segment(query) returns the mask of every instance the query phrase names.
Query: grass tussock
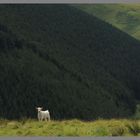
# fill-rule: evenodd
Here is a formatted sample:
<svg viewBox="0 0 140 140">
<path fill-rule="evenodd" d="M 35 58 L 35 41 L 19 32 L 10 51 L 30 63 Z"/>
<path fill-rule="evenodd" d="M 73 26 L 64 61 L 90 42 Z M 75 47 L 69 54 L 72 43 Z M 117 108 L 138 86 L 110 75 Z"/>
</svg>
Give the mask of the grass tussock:
<svg viewBox="0 0 140 140">
<path fill-rule="evenodd" d="M 120 127 L 113 128 L 111 131 L 112 136 L 123 136 L 125 131 L 125 129 L 124 128 L 119 126 Z"/>
<path fill-rule="evenodd" d="M 140 132 L 140 126 L 138 122 L 139 121 L 134 120 L 136 121 L 128 122 L 130 123 L 126 124 L 126 126 L 131 134 L 135 136 L 139 136 L 138 135 Z"/>
<path fill-rule="evenodd" d="M 140 121 L 138 120 L 134 121 L 122 119 L 120 120 L 113 119 L 109 120 L 105 120 L 101 119 L 93 121 L 87 122 L 81 121 L 76 119 L 72 120 L 54 121 L 47 122 L 43 121 L 44 122 L 38 122 L 37 120 L 29 119 L 23 119 L 19 121 L 15 121 L 3 120 L 1 118 L 0 123 L 0 136 L 129 136 L 133 135 L 138 136 L 140 135 Z"/>
</svg>

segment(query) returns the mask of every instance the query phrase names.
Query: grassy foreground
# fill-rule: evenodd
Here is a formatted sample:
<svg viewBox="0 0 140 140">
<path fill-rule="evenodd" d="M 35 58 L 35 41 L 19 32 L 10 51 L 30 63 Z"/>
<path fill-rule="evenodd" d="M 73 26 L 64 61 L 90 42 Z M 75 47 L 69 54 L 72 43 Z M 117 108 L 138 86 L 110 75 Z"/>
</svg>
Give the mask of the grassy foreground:
<svg viewBox="0 0 140 140">
<path fill-rule="evenodd" d="M 138 119 L 137 121 L 131 120 L 122 119 L 118 120 L 113 119 L 111 120 L 98 120 L 89 122 L 85 122 L 78 120 L 72 120 L 62 121 L 38 122 L 37 120 L 29 119 L 25 120 L 25 119 L 18 121 L 12 121 L 0 119 L 0 136 L 135 136 L 133 135 L 137 136 L 140 135 L 140 122 Z"/>
</svg>

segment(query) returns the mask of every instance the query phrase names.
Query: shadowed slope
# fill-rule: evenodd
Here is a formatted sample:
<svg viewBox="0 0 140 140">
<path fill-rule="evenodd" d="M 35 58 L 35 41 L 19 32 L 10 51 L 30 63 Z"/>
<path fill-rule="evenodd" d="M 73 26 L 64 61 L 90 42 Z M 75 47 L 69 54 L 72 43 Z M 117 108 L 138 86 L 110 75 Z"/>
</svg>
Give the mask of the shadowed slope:
<svg viewBox="0 0 140 140">
<path fill-rule="evenodd" d="M 1 106 L 5 106 L 0 112 L 2 116 L 10 118 L 17 118 L 25 116 L 36 117 L 35 106 L 41 105 L 49 109 L 53 118 L 57 119 L 68 118 L 93 119 L 99 117 L 109 118 L 114 117 L 126 117 L 132 115 L 135 109 L 136 98 L 140 99 L 139 93 L 140 73 L 139 69 L 140 57 L 140 42 L 131 37 L 127 34 L 96 18 L 67 5 L 0 5 L 0 22 L 16 35 L 14 40 L 18 40 L 23 46 L 19 48 L 15 47 L 9 51 L 8 47 L 6 52 L 1 50 L 0 57 L 1 57 L 0 62 L 1 67 L 0 71 L 1 77 L 0 81 L 1 85 L 0 91 L 1 101 Z M 8 36 L 12 36 L 8 31 Z M 1 38 L 5 38 L 3 35 Z"/>
</svg>

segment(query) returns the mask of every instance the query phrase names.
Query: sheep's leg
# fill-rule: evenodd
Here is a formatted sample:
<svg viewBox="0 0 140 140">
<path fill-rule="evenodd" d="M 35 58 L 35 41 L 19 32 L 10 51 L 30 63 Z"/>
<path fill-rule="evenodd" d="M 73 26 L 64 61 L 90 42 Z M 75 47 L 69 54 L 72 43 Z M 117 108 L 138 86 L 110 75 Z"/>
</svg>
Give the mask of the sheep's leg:
<svg viewBox="0 0 140 140">
<path fill-rule="evenodd" d="M 47 117 L 45 117 L 45 121 L 47 121 Z"/>
<path fill-rule="evenodd" d="M 41 117 L 39 112 L 38 115 L 38 121 L 41 121 Z"/>
<path fill-rule="evenodd" d="M 47 116 L 45 116 L 45 120 L 47 121 Z"/>
<path fill-rule="evenodd" d="M 43 121 L 43 117 L 41 117 L 41 121 Z"/>
<path fill-rule="evenodd" d="M 50 121 L 50 117 L 48 117 L 48 121 Z"/>
</svg>

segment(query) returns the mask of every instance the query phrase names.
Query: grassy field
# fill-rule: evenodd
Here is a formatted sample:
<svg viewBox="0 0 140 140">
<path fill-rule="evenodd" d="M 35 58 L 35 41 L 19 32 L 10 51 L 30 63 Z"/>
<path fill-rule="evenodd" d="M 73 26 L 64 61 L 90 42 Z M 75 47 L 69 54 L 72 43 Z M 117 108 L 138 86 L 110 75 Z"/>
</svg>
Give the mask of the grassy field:
<svg viewBox="0 0 140 140">
<path fill-rule="evenodd" d="M 115 119 L 107 120 L 103 120 L 101 119 L 89 122 L 86 122 L 78 120 L 72 120 L 62 121 L 38 122 L 37 120 L 29 119 L 28 120 L 24 119 L 19 121 L 12 121 L 0 119 L 0 136 L 140 136 L 140 121 L 138 120 L 131 120 L 121 119 L 119 120 Z"/>
<path fill-rule="evenodd" d="M 126 32 L 134 37 L 138 39 L 140 39 L 140 4 L 95 4 L 91 5 L 87 4 L 88 5 L 75 5 L 75 6 L 88 13 L 104 20 L 108 22 L 118 28 Z"/>
</svg>

